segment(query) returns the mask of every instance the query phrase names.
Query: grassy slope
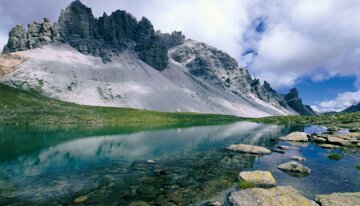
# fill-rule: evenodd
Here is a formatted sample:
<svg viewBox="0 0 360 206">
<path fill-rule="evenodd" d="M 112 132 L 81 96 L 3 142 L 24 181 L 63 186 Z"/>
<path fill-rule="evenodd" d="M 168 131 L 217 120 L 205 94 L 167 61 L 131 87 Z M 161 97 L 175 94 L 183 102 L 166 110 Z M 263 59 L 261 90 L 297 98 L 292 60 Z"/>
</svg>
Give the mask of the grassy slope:
<svg viewBox="0 0 360 206">
<path fill-rule="evenodd" d="M 151 123 L 155 124 L 187 122 L 190 123 L 200 123 L 198 124 L 213 122 L 225 122 L 242 120 L 241 118 L 232 116 L 207 114 L 187 113 L 169 113 L 143 110 L 122 108 L 88 106 L 84 106 L 60 101 L 43 96 L 34 92 L 25 91 L 0 84 L 0 124 L 18 124 L 41 123 L 67 124 L 74 123 L 100 123 L 113 124 L 136 123 Z"/>
</svg>

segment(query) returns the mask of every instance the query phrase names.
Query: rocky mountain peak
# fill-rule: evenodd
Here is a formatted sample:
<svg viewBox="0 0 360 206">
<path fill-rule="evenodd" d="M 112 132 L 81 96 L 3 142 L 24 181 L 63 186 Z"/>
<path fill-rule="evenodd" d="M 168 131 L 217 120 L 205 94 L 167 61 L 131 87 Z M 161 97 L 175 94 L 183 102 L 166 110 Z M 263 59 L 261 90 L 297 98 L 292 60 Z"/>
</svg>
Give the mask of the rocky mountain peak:
<svg viewBox="0 0 360 206">
<path fill-rule="evenodd" d="M 289 101 L 294 100 L 300 99 L 299 98 L 299 94 L 297 89 L 295 88 L 291 88 L 293 89 L 290 89 L 289 93 L 285 95 L 285 100 Z"/>
<path fill-rule="evenodd" d="M 85 38 L 96 37 L 97 35 L 96 21 L 92 13 L 92 9 L 87 7 L 78 0 L 71 3 L 65 10 L 62 10 L 58 22 L 61 28 L 62 37 L 67 38 L 78 37 Z"/>
<path fill-rule="evenodd" d="M 82 53 L 101 57 L 105 63 L 111 61 L 112 56 L 116 55 L 126 49 L 133 49 L 135 44 L 135 49 L 138 54 L 140 59 L 154 68 L 160 70 L 165 69 L 168 64 L 167 52 L 170 42 L 174 47 L 174 43 L 180 43 L 183 41 L 174 41 L 179 33 L 168 34 L 155 33 L 154 29 L 150 21 L 144 17 L 139 23 L 131 14 L 121 10 L 114 11 L 109 17 L 106 13 L 102 17 L 96 18 L 93 16 L 91 8 L 87 7 L 78 0 L 71 3 L 66 9 L 61 11 L 58 23 L 51 25 L 47 18 L 42 24 L 35 23 L 29 26 L 29 31 L 27 32 L 20 26 L 15 27 L 10 31 L 8 44 L 4 48 L 3 53 L 7 53 L 26 50 L 43 46 L 43 45 L 58 42 L 66 43 Z"/>
<path fill-rule="evenodd" d="M 299 93 L 297 89 L 295 88 L 291 88 L 293 89 L 290 89 L 289 93 L 284 96 L 284 99 L 288 105 L 300 114 L 303 115 L 315 115 L 318 114 L 314 111 L 313 111 L 311 107 L 307 105 L 304 105 L 301 98 L 299 97 Z"/>
</svg>

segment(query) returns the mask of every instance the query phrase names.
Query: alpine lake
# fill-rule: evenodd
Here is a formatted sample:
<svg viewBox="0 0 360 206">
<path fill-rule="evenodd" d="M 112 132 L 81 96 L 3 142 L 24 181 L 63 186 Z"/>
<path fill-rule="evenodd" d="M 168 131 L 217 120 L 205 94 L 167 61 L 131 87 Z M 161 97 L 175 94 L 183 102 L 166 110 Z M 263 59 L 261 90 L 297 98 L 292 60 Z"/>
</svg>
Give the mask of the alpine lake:
<svg viewBox="0 0 360 206">
<path fill-rule="evenodd" d="M 328 194 L 334 192 L 360 192 L 360 170 L 356 169 L 360 162 L 360 155 L 346 152 L 338 149 L 328 150 L 317 146 L 310 142 L 296 145 L 297 149 L 287 150 L 283 153 L 272 152 L 272 154 L 263 156 L 233 152 L 224 149 L 232 144 L 246 144 L 257 145 L 271 149 L 290 143 L 280 141 L 278 138 L 294 131 L 303 131 L 310 133 L 327 131 L 325 127 L 317 126 L 283 126 L 269 125 L 246 122 L 238 122 L 229 124 L 202 126 L 185 125 L 180 127 L 139 129 L 134 126 L 53 126 L 49 125 L 27 126 L 0 126 L 0 205 L 169 205 L 201 205 L 206 202 L 218 200 L 225 203 L 229 192 L 236 190 L 239 171 L 269 170 L 276 179 L 277 185 L 290 185 L 306 197 L 312 199 L 318 194 Z M 312 169 L 311 175 L 299 177 L 292 176 L 278 169 L 278 165 L 289 161 L 290 157 L 295 155 L 307 158 L 303 164 Z M 339 154 L 343 157 L 339 160 L 328 159 L 329 152 Z"/>
</svg>

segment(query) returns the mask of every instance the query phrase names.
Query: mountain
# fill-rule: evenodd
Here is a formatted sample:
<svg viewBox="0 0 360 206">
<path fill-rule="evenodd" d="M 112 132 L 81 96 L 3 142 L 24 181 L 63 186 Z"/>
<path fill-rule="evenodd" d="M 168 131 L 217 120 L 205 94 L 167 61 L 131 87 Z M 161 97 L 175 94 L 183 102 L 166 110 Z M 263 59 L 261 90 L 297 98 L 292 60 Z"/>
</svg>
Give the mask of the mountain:
<svg viewBox="0 0 360 206">
<path fill-rule="evenodd" d="M 350 113 L 353 112 L 360 112 L 360 103 L 356 105 L 353 105 L 343 110 L 342 112 Z"/>
<path fill-rule="evenodd" d="M 139 21 L 126 11 L 118 10 L 109 15 L 105 13 L 99 19 L 93 16 L 91 9 L 76 0 L 61 12 L 58 22 L 52 24 L 46 17 L 42 23 L 35 22 L 29 25 L 27 30 L 21 25 L 15 26 L 9 33 L 9 39 L 0 58 L 0 82 L 19 88 L 36 91 L 47 96 L 70 102 L 87 105 L 126 107 L 164 111 L 179 111 L 227 114 L 250 117 L 297 114 L 312 115 L 316 114 L 310 107 L 303 105 L 296 90 L 292 90 L 286 95 L 279 94 L 265 81 L 263 85 L 258 79 L 252 78 L 247 69 L 239 67 L 235 59 L 224 52 L 203 43 L 188 39 L 180 32 L 175 31 L 170 34 L 155 31 L 150 21 L 144 17 Z"/>
</svg>

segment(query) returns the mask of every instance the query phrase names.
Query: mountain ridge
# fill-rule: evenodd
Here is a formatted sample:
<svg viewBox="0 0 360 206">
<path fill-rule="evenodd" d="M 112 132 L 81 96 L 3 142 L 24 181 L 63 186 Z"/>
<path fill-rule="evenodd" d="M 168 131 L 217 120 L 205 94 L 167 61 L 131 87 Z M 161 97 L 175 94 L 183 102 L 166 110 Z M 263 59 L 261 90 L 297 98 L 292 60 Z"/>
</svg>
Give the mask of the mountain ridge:
<svg viewBox="0 0 360 206">
<path fill-rule="evenodd" d="M 347 108 L 340 112 L 350 113 L 355 112 L 360 112 L 360 101 L 358 104 L 354 105 L 351 106 Z"/>
<path fill-rule="evenodd" d="M 278 94 L 266 81 L 262 86 L 259 80 L 251 77 L 247 69 L 239 67 L 235 59 L 220 50 L 202 43 L 191 40 L 185 40 L 185 36 L 180 32 L 174 32 L 170 34 L 155 31 L 150 21 L 144 17 L 139 22 L 130 14 L 125 11 L 117 10 L 108 16 L 105 12 L 102 17 L 96 18 L 92 15 L 92 11 L 78 0 L 69 5 L 66 9 L 62 10 L 58 22 L 52 23 L 44 17 L 44 22 L 29 24 L 27 32 L 22 25 L 15 26 L 9 33 L 9 43 L 4 47 L 3 54 L 16 53 L 23 50 L 22 54 L 28 58 L 39 68 L 37 72 L 42 75 L 45 71 L 42 64 L 46 61 L 61 63 L 68 60 L 60 60 L 56 58 L 42 59 L 36 55 L 43 54 L 40 48 L 49 45 L 58 45 L 58 52 L 55 46 L 46 47 L 45 51 L 61 54 L 61 48 L 65 54 L 73 52 L 68 48 L 64 48 L 63 44 L 67 44 L 82 54 L 101 58 L 102 67 L 108 67 L 114 61 L 129 61 L 121 56 L 130 54 L 129 58 L 134 62 L 138 62 L 135 56 L 154 69 L 160 72 L 167 79 L 171 79 L 171 71 L 181 75 L 185 74 L 188 82 L 200 80 L 202 87 L 196 83 L 196 88 L 204 87 L 204 83 L 211 87 L 205 95 L 195 89 L 190 89 L 200 100 L 191 100 L 185 90 L 186 86 L 180 86 L 185 82 L 179 82 L 174 86 L 182 88 L 180 92 L 176 93 L 189 101 L 194 101 L 196 105 L 209 104 L 209 108 L 204 112 L 209 112 L 222 113 L 234 114 L 231 104 L 236 104 L 235 110 L 241 109 L 243 105 L 249 105 L 244 108 L 257 107 L 264 111 L 262 115 L 266 116 L 266 113 L 273 115 L 299 114 L 310 115 L 316 114 L 311 108 L 304 106 L 296 91 L 285 95 Z M 32 74 L 28 72 L 29 67 L 21 66 L 27 62 L 20 64 L 21 69 L 9 76 L 2 78 L 4 82 L 13 86 L 26 88 L 36 86 L 44 87 L 35 80 L 30 83 L 29 78 Z M 40 80 L 47 82 L 49 88 L 40 90 L 47 95 L 69 101 L 70 95 L 67 99 L 62 96 L 56 96 L 56 89 L 67 95 L 78 83 L 76 79 L 65 87 L 70 91 L 66 91 L 54 82 L 49 82 L 46 78 Z M 101 87 L 96 92 L 101 96 L 107 93 L 107 89 L 120 91 L 113 86 L 108 88 Z M 153 104 L 161 104 L 165 102 L 154 102 L 146 109 L 166 110 Z M 127 105 L 122 102 L 111 106 L 126 106 L 138 108 L 144 104 Z M 220 104 L 222 98 L 228 99 L 226 109 L 219 109 L 225 106 Z M 183 108 L 187 111 L 192 109 L 198 111 L 201 106 L 196 110 L 193 103 L 189 104 L 188 108 Z M 86 59 L 87 57 L 74 54 L 68 58 Z M 160 85 L 150 83 L 155 91 Z M 66 72 L 75 73 L 75 71 L 65 68 Z M 134 103 L 136 98 L 130 97 L 123 101 L 131 99 Z M 96 60 L 91 60 L 92 63 L 101 64 Z M 246 112 L 239 112 L 235 115 L 246 114 Z M 109 70 L 115 74 L 120 71 Z M 137 65 L 133 69 L 144 67 Z M 202 96 L 208 95 L 205 99 L 201 100 Z M 128 76 L 128 81 L 135 77 Z M 223 89 L 227 93 L 221 95 Z M 30 85 L 24 87 L 24 82 Z M 131 67 L 129 62 L 124 64 Z M 157 74 L 157 78 L 164 79 Z M 63 75 L 71 79 L 70 75 Z M 178 110 L 176 106 L 171 110 Z M 151 69 L 146 67 L 148 73 Z M 104 82 L 109 81 L 104 77 Z M 285 98 L 289 95 L 293 98 Z M 162 98 L 160 94 L 158 98 Z"/>
</svg>

